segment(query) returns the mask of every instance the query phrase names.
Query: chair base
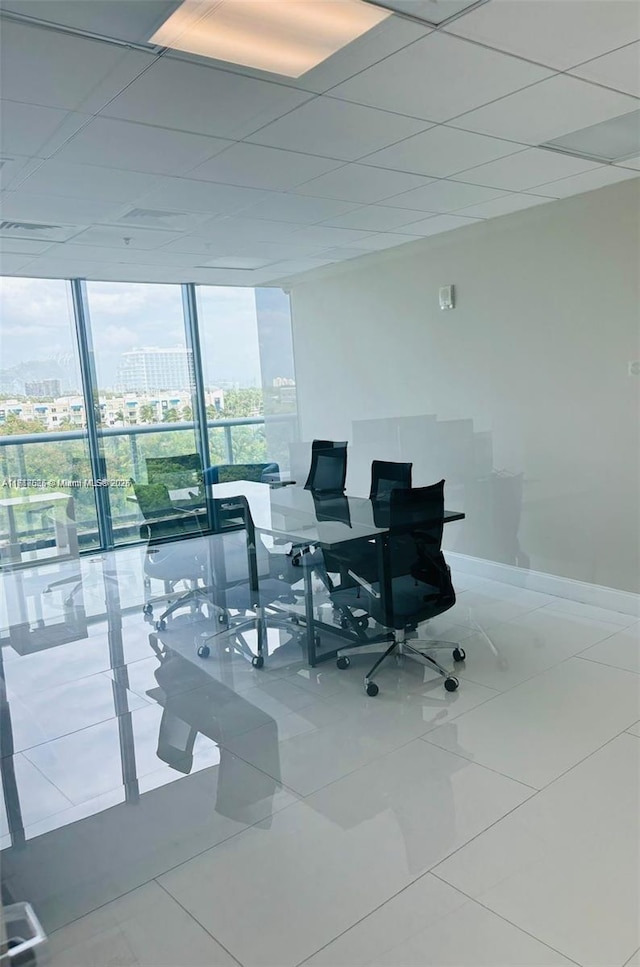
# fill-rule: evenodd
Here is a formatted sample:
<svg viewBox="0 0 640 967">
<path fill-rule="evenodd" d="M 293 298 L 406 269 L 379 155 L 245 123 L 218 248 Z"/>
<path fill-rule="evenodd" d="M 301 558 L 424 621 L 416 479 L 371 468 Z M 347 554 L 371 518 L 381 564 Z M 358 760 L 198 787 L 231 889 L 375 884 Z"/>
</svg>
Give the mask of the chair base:
<svg viewBox="0 0 640 967">
<path fill-rule="evenodd" d="M 464 651 L 457 642 L 442 640 L 427 640 L 413 639 L 409 642 L 406 637 L 406 632 L 402 629 L 393 631 L 393 637 L 389 646 L 381 655 L 364 677 L 364 687 L 368 695 L 372 697 L 378 694 L 379 688 L 374 679 L 374 674 L 384 661 L 393 654 L 406 656 L 421 663 L 426 667 L 437 671 L 444 679 L 444 686 L 447 691 L 455 691 L 459 685 L 458 679 L 453 675 L 428 652 L 438 649 L 452 649 L 452 656 L 455 662 L 463 661 L 466 657 Z M 369 653 L 381 651 L 379 646 L 373 644 L 342 649 L 337 653 L 337 667 L 346 668 L 350 664 L 349 653 L 354 651 Z M 417 644 L 423 645 L 424 649 L 416 647 Z"/>
<path fill-rule="evenodd" d="M 267 628 L 281 627 L 293 635 L 300 637 L 300 630 L 298 626 L 302 619 L 295 620 L 297 616 L 286 616 L 281 613 L 271 613 L 264 607 L 256 606 L 254 616 L 234 623 L 229 622 L 226 626 L 219 631 L 211 634 L 204 634 L 196 638 L 197 652 L 199 657 L 206 658 L 210 655 L 210 643 L 222 635 L 228 635 L 227 640 L 232 640 L 234 651 L 247 660 L 256 668 L 262 668 L 267 656 Z M 250 629 L 257 631 L 257 653 L 253 652 L 243 637 L 243 632 Z"/>
</svg>

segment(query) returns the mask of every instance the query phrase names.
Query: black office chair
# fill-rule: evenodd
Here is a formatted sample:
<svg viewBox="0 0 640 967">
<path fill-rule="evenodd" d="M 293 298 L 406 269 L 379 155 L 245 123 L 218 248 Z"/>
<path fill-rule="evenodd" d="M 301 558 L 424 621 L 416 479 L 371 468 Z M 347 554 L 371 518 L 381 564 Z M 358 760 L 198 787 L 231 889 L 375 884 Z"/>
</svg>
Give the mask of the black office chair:
<svg viewBox="0 0 640 967">
<path fill-rule="evenodd" d="M 379 574 L 377 568 L 377 548 L 369 545 L 370 554 L 366 555 L 354 544 L 353 566 L 345 568 L 351 585 L 343 586 L 331 594 L 333 604 L 342 609 L 362 608 L 388 632 L 371 641 L 388 641 L 391 634 L 391 643 L 365 676 L 364 683 L 367 694 L 374 697 L 380 689 L 373 679 L 374 672 L 391 653 L 405 654 L 440 672 L 447 691 L 456 691 L 459 680 L 417 644 L 423 644 L 429 651 L 438 648 L 451 648 L 454 661 L 463 661 L 466 655 L 456 642 L 407 640 L 407 633 L 415 630 L 418 624 L 450 609 L 457 602 L 450 572 L 441 550 L 444 515 L 444 480 L 429 487 L 392 490 L 386 511 L 378 509 L 378 517 L 386 512 L 389 532 L 383 547 L 383 573 Z M 340 651 L 337 662 L 339 668 L 348 668 L 350 661 L 347 653 L 363 646 L 356 645 Z"/>
<path fill-rule="evenodd" d="M 345 488 L 347 465 L 347 442 L 339 442 L 315 439 L 312 443 L 312 453 L 310 469 L 304 488 L 319 493 L 344 494 Z"/>
<path fill-rule="evenodd" d="M 392 490 L 399 489 L 412 489 L 412 463 L 393 462 L 389 461 L 373 460 L 371 467 L 371 485 L 369 499 L 387 499 Z"/>
</svg>

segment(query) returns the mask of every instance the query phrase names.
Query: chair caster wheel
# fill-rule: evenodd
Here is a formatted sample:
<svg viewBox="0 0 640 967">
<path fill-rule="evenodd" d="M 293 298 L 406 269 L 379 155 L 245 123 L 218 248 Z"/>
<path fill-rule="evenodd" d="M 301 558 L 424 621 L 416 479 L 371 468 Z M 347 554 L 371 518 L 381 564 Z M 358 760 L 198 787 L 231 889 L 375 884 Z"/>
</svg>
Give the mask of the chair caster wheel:
<svg viewBox="0 0 640 967">
<path fill-rule="evenodd" d="M 229 623 L 229 619 L 228 615 L 224 614 L 220 614 L 218 617 L 218 623 L 226 627 Z"/>
<path fill-rule="evenodd" d="M 208 645 L 205 644 L 198 647 L 197 652 L 198 657 L 203 658 L 208 658 L 210 654 L 210 649 Z"/>
<path fill-rule="evenodd" d="M 465 653 L 464 649 L 456 647 L 453 652 L 453 660 L 456 662 L 460 662 L 465 661 L 466 657 L 466 653 Z"/>
<path fill-rule="evenodd" d="M 320 635 L 316 634 L 314 637 L 314 643 L 316 646 L 320 646 L 321 642 L 321 638 Z"/>
<path fill-rule="evenodd" d="M 291 623 L 294 625 L 299 625 L 300 623 L 299 619 L 297 615 L 292 615 L 290 618 Z"/>
<path fill-rule="evenodd" d="M 459 686 L 459 682 L 457 678 L 453 677 L 449 677 L 445 679 L 444 684 L 445 689 L 450 692 L 453 692 L 457 690 Z"/>
<path fill-rule="evenodd" d="M 340 620 L 340 627 L 345 630 L 349 627 L 349 623 L 347 619 L 343 617 Z"/>
<path fill-rule="evenodd" d="M 369 626 L 369 619 L 366 615 L 357 619 L 356 623 L 358 628 L 362 630 L 366 630 Z"/>
<path fill-rule="evenodd" d="M 73 599 L 72 597 L 68 597 L 64 599 L 63 603 L 64 607 L 69 608 L 73 607 L 74 603 Z"/>
<path fill-rule="evenodd" d="M 259 669 L 264 666 L 264 656 L 258 655 L 253 657 L 251 662 L 253 667 Z"/>
<path fill-rule="evenodd" d="M 161 620 L 156 621 L 155 626 L 156 631 L 162 631 L 166 630 L 166 621 L 163 619 L 159 619 Z"/>
<path fill-rule="evenodd" d="M 336 664 L 339 669 L 346 669 L 351 665 L 349 657 L 345 656 L 342 656 L 337 659 Z"/>
<path fill-rule="evenodd" d="M 375 697 L 379 692 L 379 688 L 376 683 L 372 682 L 368 682 L 365 686 L 365 690 L 367 695 L 371 697 Z"/>
<path fill-rule="evenodd" d="M 149 616 L 153 614 L 153 605 L 149 603 L 150 604 L 146 604 L 143 608 L 143 613 L 145 616 Z"/>
</svg>

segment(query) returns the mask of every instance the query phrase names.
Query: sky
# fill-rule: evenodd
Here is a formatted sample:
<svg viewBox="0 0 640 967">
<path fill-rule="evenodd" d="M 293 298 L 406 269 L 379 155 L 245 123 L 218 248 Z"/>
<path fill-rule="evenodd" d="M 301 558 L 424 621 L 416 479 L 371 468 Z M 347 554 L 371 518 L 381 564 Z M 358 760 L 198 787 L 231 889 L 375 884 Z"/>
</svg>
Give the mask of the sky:
<svg viewBox="0 0 640 967">
<path fill-rule="evenodd" d="M 134 348 L 185 346 L 180 287 L 176 285 L 88 282 L 87 289 L 94 336 L 94 347 L 100 388 L 108 388 L 115 383 L 122 353 Z M 67 371 L 75 355 L 72 311 L 69 284 L 60 280 L 1 278 L 0 283 L 0 369 L 7 369 L 28 361 L 38 360 L 64 362 Z M 249 288 L 217 287 L 197 287 L 205 381 L 213 389 L 219 380 L 237 383 L 243 386 L 260 385 L 260 355 L 258 345 L 255 291 Z M 290 337 L 282 323 L 282 300 L 289 301 L 280 290 L 269 290 L 280 294 L 269 314 L 278 320 L 268 347 L 263 344 L 263 354 L 268 356 L 269 382 L 274 375 L 291 376 Z M 37 377 L 44 378 L 46 367 L 38 367 Z"/>
</svg>

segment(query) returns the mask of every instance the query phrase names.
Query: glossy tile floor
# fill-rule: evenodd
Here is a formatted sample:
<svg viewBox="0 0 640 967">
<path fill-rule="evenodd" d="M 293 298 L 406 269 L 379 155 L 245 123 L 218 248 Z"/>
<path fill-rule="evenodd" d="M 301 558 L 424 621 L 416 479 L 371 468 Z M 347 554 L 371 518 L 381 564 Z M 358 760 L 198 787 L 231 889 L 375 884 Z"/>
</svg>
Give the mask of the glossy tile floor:
<svg viewBox="0 0 640 967">
<path fill-rule="evenodd" d="M 82 587 L 66 607 L 62 601 L 71 586 L 43 594 L 47 582 L 65 575 L 61 565 L 4 575 L 2 614 L 2 859 L 5 899 L 31 901 L 48 934 L 52 967 L 203 967 L 207 965 L 350 967 L 367 964 L 490 967 L 639 964 L 640 623 L 633 617 L 457 574 L 458 605 L 429 626 L 429 635 L 463 642 L 467 663 L 458 667 L 460 690 L 452 694 L 414 662 L 387 663 L 379 678 L 380 696 L 367 699 L 361 681 L 371 656 L 354 655 L 350 670 L 338 671 L 333 661 L 310 670 L 295 638 L 276 630 L 269 633 L 271 655 L 264 669 L 255 669 L 220 638 L 207 661 L 196 657 L 196 642 L 215 622 L 183 612 L 155 640 L 142 615 L 142 551 L 135 549 L 82 561 Z"/>
</svg>

